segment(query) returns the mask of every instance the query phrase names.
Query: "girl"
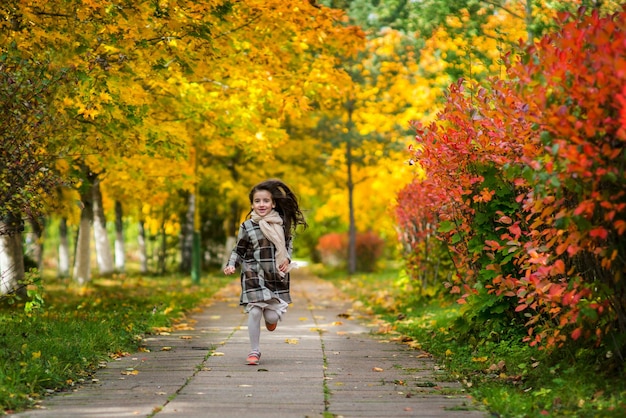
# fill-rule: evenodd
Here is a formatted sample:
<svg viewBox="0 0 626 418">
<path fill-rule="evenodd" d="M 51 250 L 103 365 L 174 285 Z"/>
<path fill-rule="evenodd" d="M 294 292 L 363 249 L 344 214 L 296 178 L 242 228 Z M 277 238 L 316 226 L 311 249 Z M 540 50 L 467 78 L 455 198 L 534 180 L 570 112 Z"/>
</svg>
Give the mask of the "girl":
<svg viewBox="0 0 626 418">
<path fill-rule="evenodd" d="M 267 330 L 274 331 L 281 317 L 291 302 L 289 272 L 295 265 L 291 260 L 293 245 L 293 234 L 298 224 L 306 228 L 307 224 L 301 211 L 296 196 L 281 180 L 267 180 L 253 187 L 249 195 L 251 210 L 248 217 L 240 227 L 236 245 L 224 270 L 225 275 L 234 274 L 236 267 L 241 266 L 241 291 L 240 303 L 248 314 L 248 328 L 251 347 L 251 351 L 247 358 L 247 365 L 258 365 L 260 358 L 260 323 L 263 316 Z"/>
</svg>

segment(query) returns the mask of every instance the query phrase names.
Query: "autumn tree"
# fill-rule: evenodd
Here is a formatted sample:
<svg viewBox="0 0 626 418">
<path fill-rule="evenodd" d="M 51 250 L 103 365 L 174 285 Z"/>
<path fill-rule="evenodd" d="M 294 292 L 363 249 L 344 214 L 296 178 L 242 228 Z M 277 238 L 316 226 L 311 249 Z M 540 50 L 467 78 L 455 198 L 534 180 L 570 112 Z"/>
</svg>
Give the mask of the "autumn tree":
<svg viewBox="0 0 626 418">
<path fill-rule="evenodd" d="M 21 236 L 25 220 L 37 223 L 46 210 L 45 199 L 62 181 L 54 169 L 55 153 L 54 143 L 50 143 L 46 138 L 57 133 L 61 126 L 56 119 L 51 102 L 58 84 L 64 82 L 68 76 L 67 72 L 60 71 L 52 74 L 45 71 L 45 63 L 20 58 L 6 54 L 0 58 L 0 179 L 0 239 L 1 243 L 0 258 L 0 295 L 19 290 L 23 294 L 26 288 L 18 286 L 24 278 L 24 265 Z"/>
</svg>

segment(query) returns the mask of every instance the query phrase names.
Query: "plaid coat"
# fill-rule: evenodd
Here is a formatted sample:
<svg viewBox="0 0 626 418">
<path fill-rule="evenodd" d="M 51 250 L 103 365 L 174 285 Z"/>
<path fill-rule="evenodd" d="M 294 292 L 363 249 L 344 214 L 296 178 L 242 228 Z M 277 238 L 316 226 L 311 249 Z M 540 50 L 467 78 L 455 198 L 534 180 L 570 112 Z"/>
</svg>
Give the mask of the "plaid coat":
<svg viewBox="0 0 626 418">
<path fill-rule="evenodd" d="M 290 278 L 288 272 L 284 277 L 280 277 L 276 262 L 276 249 L 273 243 L 264 236 L 258 223 L 248 219 L 240 226 L 236 245 L 232 252 L 227 265 L 237 267 L 241 266 L 241 289 L 240 306 L 248 303 L 268 301 L 273 298 L 279 298 L 287 303 L 291 303 L 290 291 Z M 286 244 L 290 260 L 293 248 L 292 238 L 288 238 Z"/>
</svg>

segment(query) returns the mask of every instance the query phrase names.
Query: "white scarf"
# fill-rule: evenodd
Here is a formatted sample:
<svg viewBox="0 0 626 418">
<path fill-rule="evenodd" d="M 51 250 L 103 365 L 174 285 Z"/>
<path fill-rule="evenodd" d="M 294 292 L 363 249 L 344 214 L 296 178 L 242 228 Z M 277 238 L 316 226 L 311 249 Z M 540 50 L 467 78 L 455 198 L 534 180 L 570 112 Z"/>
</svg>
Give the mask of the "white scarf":
<svg viewBox="0 0 626 418">
<path fill-rule="evenodd" d="M 289 255 L 286 247 L 285 236 L 283 226 L 283 220 L 276 210 L 273 210 L 269 213 L 262 217 L 253 211 L 251 215 L 251 219 L 259 224 L 261 231 L 265 237 L 273 243 L 276 249 L 276 266 L 281 277 L 285 277 L 285 273 L 290 271 L 292 268 L 296 268 L 298 264 L 291 262 L 288 266 L 286 272 L 279 271 L 278 268 L 284 261 L 289 260 Z"/>
</svg>

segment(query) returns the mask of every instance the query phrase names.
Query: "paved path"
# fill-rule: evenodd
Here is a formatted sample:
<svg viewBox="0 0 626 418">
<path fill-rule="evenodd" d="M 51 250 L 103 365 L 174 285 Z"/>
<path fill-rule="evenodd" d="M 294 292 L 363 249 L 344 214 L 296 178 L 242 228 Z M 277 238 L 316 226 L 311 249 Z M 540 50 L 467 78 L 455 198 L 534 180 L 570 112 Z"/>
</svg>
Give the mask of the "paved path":
<svg viewBox="0 0 626 418">
<path fill-rule="evenodd" d="M 167 335 L 153 336 L 146 341 L 149 352 L 138 353 L 110 363 L 96 373 L 95 381 L 68 393 L 58 394 L 45 399 L 40 408 L 14 415 L 18 417 L 116 417 L 194 418 L 205 417 L 408 417 L 487 417 L 477 409 L 458 383 L 445 381 L 432 359 L 425 353 L 409 349 L 404 345 L 382 340 L 373 336 L 365 321 L 351 310 L 351 303 L 330 284 L 297 270 L 292 279 L 292 295 L 294 302 L 275 332 L 271 333 L 262 328 L 261 341 L 262 357 L 259 366 L 247 366 L 244 361 L 249 349 L 245 315 L 238 306 L 239 286 L 235 283 L 222 290 L 206 308 L 190 316 L 187 325 Z"/>
</svg>

